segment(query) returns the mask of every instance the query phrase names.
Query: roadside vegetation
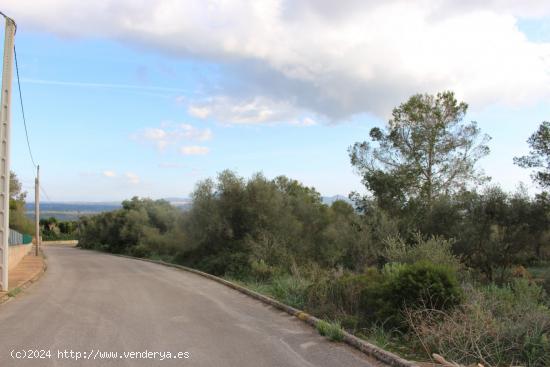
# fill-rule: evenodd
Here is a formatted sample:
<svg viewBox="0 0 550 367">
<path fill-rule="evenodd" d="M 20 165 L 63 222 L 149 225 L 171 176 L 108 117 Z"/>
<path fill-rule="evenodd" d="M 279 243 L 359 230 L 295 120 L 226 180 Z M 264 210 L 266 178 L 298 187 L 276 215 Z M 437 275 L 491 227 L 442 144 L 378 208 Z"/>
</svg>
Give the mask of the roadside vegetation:
<svg viewBox="0 0 550 367">
<path fill-rule="evenodd" d="M 78 239 L 78 221 L 61 221 L 53 217 L 45 219 L 40 219 L 40 228 L 43 241 L 55 241 L 74 240 Z"/>
<path fill-rule="evenodd" d="M 22 185 L 18 177 L 14 172 L 10 172 L 10 199 L 9 203 L 10 207 L 9 223 L 9 227 L 14 230 L 34 237 L 35 233 L 35 224 L 34 220 L 28 217 L 25 211 L 25 203 L 27 192 L 22 190 Z M 46 219 L 40 219 L 40 230 L 43 241 L 66 240 L 74 240 L 78 238 L 78 221 L 60 221 L 53 217 Z"/>
<path fill-rule="evenodd" d="M 516 192 L 508 193 L 490 182 L 475 164 L 489 153 L 489 138 L 473 123 L 463 122 L 468 105 L 457 101 L 451 91 L 434 95 L 416 95 L 395 109 L 387 126 L 371 129 L 368 141 L 355 143 L 349 148 L 351 162 L 366 187 L 368 194 L 351 193 L 352 202 L 340 201 L 325 206 L 318 191 L 285 176 L 268 179 L 260 173 L 246 179 L 230 171 L 221 172 L 216 178 L 199 182 L 192 194 L 193 208 L 183 213 L 164 201 L 136 198 L 123 202 L 122 209 L 81 219 L 79 245 L 86 248 L 171 261 L 232 279 L 327 321 L 316 325 L 320 332 L 334 340 L 341 340 L 341 328 L 409 358 L 428 361 L 433 352 L 460 364 L 550 366 L 550 270 L 550 196 L 544 190 L 550 188 L 550 124 L 544 122 L 529 140 L 530 155 L 516 158 L 516 163 L 535 170 L 534 178 L 544 191 L 531 197 L 521 185 Z"/>
<path fill-rule="evenodd" d="M 10 191 L 9 206 L 10 210 L 9 215 L 9 228 L 17 231 L 21 233 L 30 235 L 34 234 L 34 223 L 26 216 L 25 209 L 25 201 L 27 193 L 22 190 L 22 185 L 17 176 L 14 172 L 10 172 Z"/>
</svg>

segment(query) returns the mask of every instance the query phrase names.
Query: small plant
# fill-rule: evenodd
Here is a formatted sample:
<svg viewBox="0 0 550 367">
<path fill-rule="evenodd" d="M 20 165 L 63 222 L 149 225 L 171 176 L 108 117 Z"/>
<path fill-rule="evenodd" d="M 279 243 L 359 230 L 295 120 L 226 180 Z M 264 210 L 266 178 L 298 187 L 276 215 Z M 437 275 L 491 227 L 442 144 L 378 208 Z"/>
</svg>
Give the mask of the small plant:
<svg viewBox="0 0 550 367">
<path fill-rule="evenodd" d="M 21 288 L 17 287 L 13 289 L 6 294 L 10 297 L 14 297 L 18 295 L 22 290 Z"/>
<path fill-rule="evenodd" d="M 344 336 L 343 331 L 339 322 L 328 322 L 321 320 L 317 322 L 316 327 L 320 335 L 327 337 L 330 340 L 335 342 L 343 340 Z"/>
</svg>

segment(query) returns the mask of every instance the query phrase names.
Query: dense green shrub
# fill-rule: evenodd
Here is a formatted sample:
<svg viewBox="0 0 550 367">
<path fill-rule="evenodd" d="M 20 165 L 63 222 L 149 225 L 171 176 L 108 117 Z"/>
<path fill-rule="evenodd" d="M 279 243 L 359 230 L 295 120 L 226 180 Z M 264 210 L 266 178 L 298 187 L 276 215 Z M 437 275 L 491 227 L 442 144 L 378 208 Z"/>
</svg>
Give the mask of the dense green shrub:
<svg viewBox="0 0 550 367">
<path fill-rule="evenodd" d="M 74 221 L 58 221 L 55 217 L 51 217 L 46 219 L 40 219 L 40 224 L 41 232 L 43 240 L 49 241 L 64 240 L 73 240 L 78 238 L 78 222 Z"/>
<path fill-rule="evenodd" d="M 152 254 L 151 249 L 146 246 L 143 244 L 138 244 L 137 246 L 131 247 L 130 251 L 130 255 L 137 257 L 139 257 L 146 258 L 151 256 Z"/>
<path fill-rule="evenodd" d="M 417 309 L 425 307 L 436 310 L 446 310 L 458 305 L 462 299 L 462 292 L 457 280 L 455 271 L 447 266 L 425 262 L 420 262 L 403 266 L 387 278 L 383 286 L 366 291 L 362 296 L 365 309 L 370 313 L 374 307 L 374 314 L 369 314 L 370 317 L 396 327 L 402 326 L 405 319 L 403 312 L 407 309 Z"/>
<path fill-rule="evenodd" d="M 390 237 L 385 242 L 385 250 L 384 255 L 387 261 L 393 263 L 412 264 L 423 261 L 429 262 L 449 267 L 457 272 L 462 266 L 459 258 L 452 253 L 452 241 L 439 237 L 433 236 L 425 239 L 420 233 L 416 233 L 413 237 L 413 243 L 408 243 L 400 237 Z"/>
<path fill-rule="evenodd" d="M 350 325 L 358 327 L 365 327 L 378 323 L 383 324 L 390 328 L 404 326 L 404 310 L 408 308 L 415 309 L 425 306 L 440 310 L 449 309 L 460 303 L 462 296 L 454 270 L 444 265 L 421 262 L 413 264 L 396 264 L 386 266 L 383 271 L 371 268 L 361 274 L 330 275 L 315 282 L 307 289 L 307 310 L 317 316 L 326 318 L 330 317 L 350 321 Z"/>
<path fill-rule="evenodd" d="M 178 209 L 172 206 L 168 202 L 161 200 L 155 201 L 148 199 L 140 199 L 136 197 L 122 203 L 122 209 L 91 216 L 81 217 L 78 227 L 79 246 L 86 248 L 92 248 L 115 253 L 122 253 L 142 257 L 156 256 L 165 257 L 172 257 L 185 247 L 185 237 L 178 224 L 181 219 L 181 214 Z"/>
<path fill-rule="evenodd" d="M 184 265 L 190 265 L 208 273 L 220 276 L 222 275 L 226 275 L 237 278 L 247 278 L 250 273 L 251 265 L 249 254 L 241 252 L 232 252 L 228 250 L 224 250 L 214 254 L 208 254 L 202 251 L 195 251 L 188 255 L 182 255 L 181 262 Z"/>
<path fill-rule="evenodd" d="M 307 310 L 323 318 L 335 317 L 343 319 L 354 315 L 358 315 L 362 312 L 361 295 L 371 288 L 378 287 L 384 282 L 383 277 L 376 269 L 369 269 L 363 274 L 353 274 L 349 273 L 338 276 L 332 275 L 319 280 L 308 288 L 307 295 Z"/>
</svg>

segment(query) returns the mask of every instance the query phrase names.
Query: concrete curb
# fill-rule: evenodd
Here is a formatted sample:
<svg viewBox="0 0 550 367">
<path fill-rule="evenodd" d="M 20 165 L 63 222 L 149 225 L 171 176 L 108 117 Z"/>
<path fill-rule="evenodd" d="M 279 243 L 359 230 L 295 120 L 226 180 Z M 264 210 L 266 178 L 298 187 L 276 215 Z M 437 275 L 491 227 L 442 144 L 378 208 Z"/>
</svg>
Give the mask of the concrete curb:
<svg viewBox="0 0 550 367">
<path fill-rule="evenodd" d="M 43 261 L 43 265 L 41 270 L 35 275 L 30 279 L 29 279 L 22 284 L 18 287 L 21 291 L 27 288 L 40 279 L 46 271 L 47 269 L 47 265 L 46 258 L 41 250 L 41 254 Z M 5 296 L 0 297 L 0 305 L 9 301 L 13 298 L 17 298 L 17 295 L 11 297 L 7 294 L 3 295 Z"/>
<path fill-rule="evenodd" d="M 302 311 L 282 303 L 271 298 L 226 280 L 210 274 L 191 268 L 158 260 L 147 259 L 118 254 L 111 254 L 116 256 L 158 264 L 187 271 L 204 277 L 222 284 L 249 296 L 266 304 L 270 305 L 291 315 L 314 327 L 321 320 Z M 404 359 L 392 353 L 367 342 L 343 330 L 344 337 L 343 342 L 353 347 L 371 357 L 392 367 L 420 367 L 415 363 Z"/>
</svg>

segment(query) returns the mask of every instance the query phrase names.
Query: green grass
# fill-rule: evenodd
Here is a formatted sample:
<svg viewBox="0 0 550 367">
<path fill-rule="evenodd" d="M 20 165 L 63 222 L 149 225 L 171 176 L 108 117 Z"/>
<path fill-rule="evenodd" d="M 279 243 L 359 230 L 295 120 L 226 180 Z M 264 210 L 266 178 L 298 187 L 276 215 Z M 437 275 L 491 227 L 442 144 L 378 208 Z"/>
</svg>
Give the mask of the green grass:
<svg viewBox="0 0 550 367">
<path fill-rule="evenodd" d="M 6 294 L 10 297 L 14 297 L 22 291 L 22 289 L 18 287 L 17 287 L 13 289 Z"/>
<path fill-rule="evenodd" d="M 287 305 L 300 309 L 304 308 L 306 301 L 306 293 L 307 289 L 311 283 L 303 278 L 290 275 L 283 275 L 275 277 L 271 281 L 263 282 L 252 280 L 244 281 L 225 276 L 224 278 L 259 293 L 269 296 Z"/>
<path fill-rule="evenodd" d="M 396 354 L 406 359 L 419 361 L 426 360 L 426 355 L 423 351 L 413 347 L 409 338 L 397 329 L 388 330 L 384 328 L 382 324 L 375 324 L 365 329 L 361 332 L 356 333 L 356 336 L 378 347 Z"/>
<path fill-rule="evenodd" d="M 316 328 L 320 335 L 327 337 L 329 340 L 337 342 L 342 341 L 344 337 L 343 331 L 339 322 L 329 322 L 321 320 L 316 324 Z"/>
</svg>

